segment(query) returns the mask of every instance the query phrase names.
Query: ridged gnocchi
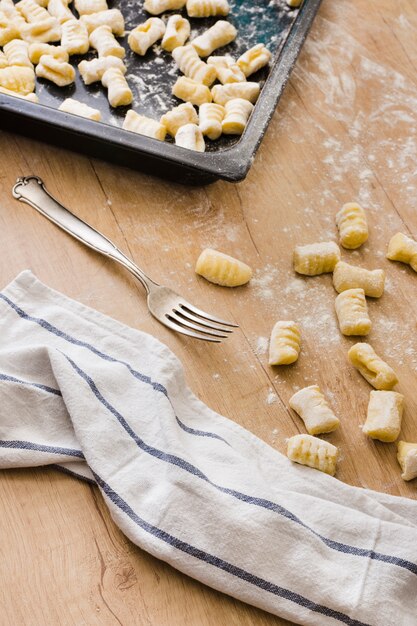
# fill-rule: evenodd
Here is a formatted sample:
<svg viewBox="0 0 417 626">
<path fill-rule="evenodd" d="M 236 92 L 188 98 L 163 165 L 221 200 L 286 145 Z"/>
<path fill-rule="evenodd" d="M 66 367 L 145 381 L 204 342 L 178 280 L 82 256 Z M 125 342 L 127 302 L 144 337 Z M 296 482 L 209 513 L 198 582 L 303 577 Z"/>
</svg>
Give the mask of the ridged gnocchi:
<svg viewBox="0 0 417 626">
<path fill-rule="evenodd" d="M 167 132 L 165 126 L 156 120 L 150 118 L 139 114 L 130 109 L 127 113 L 123 123 L 123 129 L 162 141 L 164 141 Z"/>
<path fill-rule="evenodd" d="M 272 329 L 269 346 L 269 365 L 286 365 L 291 364 L 298 360 L 301 347 L 301 335 L 299 327 L 294 321 L 277 321 Z"/>
<path fill-rule="evenodd" d="M 27 67 L 13 66 L 8 66 L 0 70 L 0 86 L 11 91 L 24 95 L 32 93 L 35 89 L 35 74 L 33 69 Z"/>
<path fill-rule="evenodd" d="M 368 240 L 368 227 L 366 214 L 362 207 L 356 203 L 346 203 L 336 215 L 336 223 L 339 230 L 340 240 L 340 245 L 347 249 L 356 249 Z"/>
<path fill-rule="evenodd" d="M 186 5 L 187 12 L 190 17 L 199 18 L 214 16 L 227 16 L 230 10 L 227 0 L 187 0 Z"/>
<path fill-rule="evenodd" d="M 332 476 L 335 475 L 338 456 L 338 448 L 328 442 L 307 434 L 300 434 L 289 438 L 287 444 L 287 456 L 291 461 L 308 466 L 326 473 Z"/>
<path fill-rule="evenodd" d="M 213 103 L 203 103 L 199 109 L 199 127 L 202 133 L 210 139 L 215 140 L 219 138 L 222 133 L 222 123 L 225 113 L 225 109 L 220 105 Z"/>
<path fill-rule="evenodd" d="M 40 59 L 43 55 L 47 55 L 52 56 L 57 59 L 61 61 L 68 62 L 69 56 L 67 52 L 60 46 L 54 46 L 47 43 L 31 43 L 29 46 L 29 55 L 30 61 L 34 64 L 39 64 Z"/>
<path fill-rule="evenodd" d="M 346 290 L 360 288 L 364 290 L 365 296 L 377 298 L 381 297 L 384 291 L 385 279 L 385 272 L 381 269 L 372 270 L 350 265 L 340 260 L 336 265 L 333 272 L 333 284 L 337 292 L 341 293 Z"/>
<path fill-rule="evenodd" d="M 189 102 L 197 106 L 201 106 L 204 103 L 213 101 L 210 90 L 207 86 L 197 82 L 185 76 L 180 76 L 172 87 L 172 94 L 178 98 L 187 102 Z"/>
<path fill-rule="evenodd" d="M 17 66 L 28 67 L 33 69 L 33 65 L 29 57 L 29 44 L 22 40 L 18 39 L 14 39 L 5 45 L 3 49 L 7 62 L 7 65 L 12 66 Z"/>
<path fill-rule="evenodd" d="M 30 101 L 34 103 L 38 103 L 40 101 L 39 100 L 38 96 L 34 93 L 24 94 L 13 91 L 10 90 L 3 87 L 0 87 L 0 94 L 3 94 L 16 97 Z"/>
<path fill-rule="evenodd" d="M 61 61 L 50 55 L 43 55 L 40 59 L 39 63 L 36 67 L 36 76 L 46 79 L 60 87 L 67 86 L 75 81 L 75 70 L 69 63 Z"/>
<path fill-rule="evenodd" d="M 350 362 L 373 387 L 378 390 L 390 390 L 398 383 L 398 379 L 393 369 L 378 356 L 370 344 L 364 343 L 358 343 L 351 347 L 348 353 L 348 357 Z"/>
<path fill-rule="evenodd" d="M 100 26 L 92 31 L 89 37 L 90 44 L 97 52 L 99 57 L 113 56 L 121 58 L 124 58 L 125 54 L 124 48 L 118 43 L 113 34 L 110 26 Z"/>
<path fill-rule="evenodd" d="M 174 138 L 179 128 L 187 124 L 199 124 L 199 117 L 194 107 L 190 102 L 186 102 L 175 107 L 163 115 L 161 117 L 160 121 L 166 128 L 168 133 Z"/>
<path fill-rule="evenodd" d="M 106 0 L 74 0 L 74 4 L 75 8 L 80 16 L 83 15 L 94 14 L 98 12 L 104 11 L 108 9 L 107 2 Z"/>
<path fill-rule="evenodd" d="M 124 36 L 125 24 L 124 18 L 120 10 L 116 9 L 108 9 L 110 10 L 105 10 L 95 13 L 80 16 L 80 20 L 85 26 L 89 34 L 97 28 L 101 26 L 107 26 L 111 28 L 112 33 L 116 36 Z"/>
<path fill-rule="evenodd" d="M 403 480 L 408 481 L 413 479 L 417 477 L 417 443 L 413 443 L 404 441 L 399 441 L 397 445 L 397 460 L 401 467 L 402 471 L 402 476 Z"/>
<path fill-rule="evenodd" d="M 252 271 L 250 267 L 241 261 L 214 249 L 206 248 L 200 255 L 197 261 L 195 270 L 197 274 L 203 276 L 206 280 L 219 285 L 229 287 L 234 287 L 246 284 L 252 278 Z"/>
<path fill-rule="evenodd" d="M 174 15 L 169 17 L 164 35 L 160 46 L 165 50 L 171 52 L 176 48 L 184 45 L 190 35 L 191 29 L 189 21 L 180 15 Z"/>
<path fill-rule="evenodd" d="M 115 68 L 119 70 L 124 74 L 126 73 L 126 68 L 122 60 L 118 57 L 110 56 L 95 58 L 90 61 L 84 60 L 79 63 L 78 69 L 85 84 L 88 85 L 101 80 L 106 71 L 111 68 Z"/>
<path fill-rule="evenodd" d="M 236 83 L 229 83 L 222 85 L 215 85 L 212 89 L 212 97 L 214 102 L 223 106 L 230 100 L 240 98 L 248 100 L 252 103 L 255 103 L 260 93 L 260 84 L 253 82 L 244 82 L 240 83 L 234 82 Z"/>
<path fill-rule="evenodd" d="M 216 49 L 225 46 L 233 41 L 237 35 L 237 30 L 231 23 L 223 20 L 219 20 L 210 28 L 201 35 L 192 40 L 191 44 L 200 56 L 207 57 Z"/>
<path fill-rule="evenodd" d="M 61 46 L 69 55 L 84 54 L 89 50 L 89 37 L 87 29 L 83 23 L 75 19 L 71 19 L 62 24 L 62 29 Z"/>
<path fill-rule="evenodd" d="M 66 21 L 74 19 L 74 15 L 68 7 L 68 3 L 64 0 L 49 0 L 47 6 L 49 14 L 57 19 L 60 24 L 62 24 Z"/>
<path fill-rule="evenodd" d="M 340 260 L 340 251 L 338 245 L 333 242 L 321 242 L 300 246 L 296 246 L 293 257 L 294 268 L 297 273 L 304 275 L 313 276 L 333 272 L 336 265 Z"/>
<path fill-rule="evenodd" d="M 162 19 L 156 17 L 152 17 L 142 24 L 139 25 L 131 31 L 128 37 L 128 45 L 135 53 L 142 56 L 146 54 L 146 53 L 152 45 L 162 38 L 165 32 L 165 24 Z"/>
<path fill-rule="evenodd" d="M 365 423 L 362 428 L 363 433 L 371 438 L 386 442 L 394 442 L 400 434 L 403 409 L 404 395 L 393 391 L 380 390 L 370 392 L 370 396 L 367 413 L 367 417 Z"/>
<path fill-rule="evenodd" d="M 349 336 L 354 335 L 366 336 L 371 331 L 372 325 L 368 312 L 364 289 L 359 288 L 346 290 L 337 296 L 335 303 L 335 307 L 340 329 L 343 335 Z"/>
<path fill-rule="evenodd" d="M 177 132 L 175 136 L 175 144 L 183 148 L 200 152 L 205 152 L 205 144 L 203 135 L 199 127 L 195 124 L 187 124 L 180 127 Z"/>
<path fill-rule="evenodd" d="M 24 40 L 30 43 L 36 42 L 43 43 L 49 43 L 58 42 L 61 37 L 61 26 L 59 22 L 56 18 L 50 17 L 41 21 L 36 21 L 28 23 L 21 27 L 20 32 L 21 35 Z"/>
<path fill-rule="evenodd" d="M 88 106 L 84 103 L 70 98 L 66 98 L 61 104 L 58 108 L 61 111 L 82 117 L 94 121 L 101 121 L 101 112 L 98 110 Z"/>
<path fill-rule="evenodd" d="M 105 71 L 102 77 L 102 85 L 107 88 L 108 92 L 107 96 L 110 104 L 112 107 L 125 106 L 131 104 L 133 100 L 133 95 L 125 78 L 123 73 L 119 68 L 111 67 Z"/>
<path fill-rule="evenodd" d="M 195 49 L 192 45 L 188 45 L 175 48 L 172 53 L 174 59 L 181 72 L 187 77 L 198 83 L 209 86 L 216 80 L 216 72 L 215 68 L 207 64 L 201 60 Z"/>
<path fill-rule="evenodd" d="M 318 385 L 312 385 L 298 391 L 290 398 L 289 403 L 290 407 L 301 417 L 309 434 L 314 435 L 332 432 L 338 428 L 340 422 L 329 406 L 325 398 Z"/>
<path fill-rule="evenodd" d="M 222 130 L 224 134 L 231 135 L 229 134 L 237 135 L 241 135 L 245 129 L 250 116 L 254 107 L 252 103 L 247 100 L 236 98 L 225 103 L 225 116 L 222 123 Z"/>
<path fill-rule="evenodd" d="M 264 44 L 260 43 L 251 48 L 238 58 L 237 64 L 244 74 L 246 78 L 268 64 L 272 56 L 269 50 L 265 46 Z"/>
<path fill-rule="evenodd" d="M 223 84 L 238 82 L 245 82 L 246 78 L 244 74 L 232 57 L 226 56 L 211 56 L 207 59 L 207 63 L 215 67 L 218 80 Z"/>
<path fill-rule="evenodd" d="M 149 13 L 153 15 L 158 15 L 167 11 L 170 11 L 182 9 L 186 5 L 186 0 L 145 0 L 144 5 L 144 9 Z"/>
<path fill-rule="evenodd" d="M 398 261 L 409 265 L 417 273 L 417 241 L 401 233 L 398 233 L 392 237 L 389 243 L 387 257 L 390 260 Z"/>
</svg>

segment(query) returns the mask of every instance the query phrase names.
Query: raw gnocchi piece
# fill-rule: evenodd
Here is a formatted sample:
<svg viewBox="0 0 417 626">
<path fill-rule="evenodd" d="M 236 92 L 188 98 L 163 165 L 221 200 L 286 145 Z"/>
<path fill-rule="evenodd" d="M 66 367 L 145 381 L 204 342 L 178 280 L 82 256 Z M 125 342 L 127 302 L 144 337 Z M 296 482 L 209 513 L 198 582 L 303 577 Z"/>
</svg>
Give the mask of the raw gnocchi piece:
<svg viewBox="0 0 417 626">
<path fill-rule="evenodd" d="M 187 45 L 178 47 L 173 50 L 172 55 L 177 65 L 182 73 L 189 78 L 198 83 L 209 86 L 216 80 L 216 71 L 214 67 L 208 65 L 201 60 L 195 49 L 192 45 Z"/>
<path fill-rule="evenodd" d="M 252 103 L 255 103 L 260 93 L 260 84 L 253 82 L 245 82 L 239 83 L 235 82 L 233 83 L 229 83 L 222 85 L 215 85 L 212 89 L 212 95 L 213 101 L 224 106 L 229 100 L 240 98 L 248 100 Z"/>
<path fill-rule="evenodd" d="M 28 67 L 33 69 L 33 65 L 29 57 L 29 44 L 24 41 L 19 39 L 15 39 L 6 44 L 3 49 L 5 55 L 9 66 L 17 66 Z"/>
<path fill-rule="evenodd" d="M 108 8 L 106 0 L 74 0 L 74 4 L 75 8 L 80 16 L 83 15 L 93 14 L 99 12 L 107 10 Z"/>
<path fill-rule="evenodd" d="M 144 5 L 144 9 L 149 13 L 153 15 L 158 15 L 167 11 L 169 11 L 181 9 L 185 6 L 186 0 L 145 0 Z"/>
<path fill-rule="evenodd" d="M 175 144 L 183 148 L 200 152 L 205 152 L 205 144 L 204 140 L 203 135 L 199 127 L 195 124 L 187 124 L 180 127 L 177 132 L 175 136 Z"/>
<path fill-rule="evenodd" d="M 125 31 L 125 23 L 124 18 L 120 10 L 116 9 L 110 9 L 97 12 L 97 13 L 81 15 L 80 20 L 86 27 L 89 34 L 98 27 L 103 26 L 107 26 L 111 28 L 112 32 L 115 36 L 123 36 Z"/>
<path fill-rule="evenodd" d="M 64 0 L 49 0 L 47 7 L 50 15 L 54 17 L 58 20 L 60 24 L 64 23 L 65 21 L 74 19 L 74 15 L 68 7 L 68 3 Z"/>
<path fill-rule="evenodd" d="M 102 85 L 108 89 L 108 99 L 111 106 L 114 107 L 123 106 L 131 104 L 133 100 L 133 95 L 125 78 L 123 73 L 119 68 L 111 67 L 105 71 L 102 77 Z"/>
<path fill-rule="evenodd" d="M 0 52 L 0 69 L 2 69 L 8 66 L 9 65 L 7 59 L 6 55 L 1 51 Z"/>
<path fill-rule="evenodd" d="M 142 56 L 145 55 L 149 48 L 157 41 L 162 38 L 165 32 L 165 24 L 160 18 L 152 17 L 142 24 L 139 25 L 131 31 L 128 37 L 128 44 L 135 53 Z"/>
<path fill-rule="evenodd" d="M 132 110 L 129 110 L 123 122 L 123 129 L 133 132 L 159 140 L 164 141 L 166 134 L 166 128 L 158 121 L 139 114 Z"/>
<path fill-rule="evenodd" d="M 409 264 L 412 269 L 417 272 L 417 241 L 401 233 L 398 233 L 392 237 L 389 243 L 387 255 L 386 255 L 388 259 L 401 262 L 407 264 Z"/>
<path fill-rule="evenodd" d="M 368 226 L 365 212 L 359 204 L 355 203 L 346 203 L 336 215 L 336 225 L 339 230 L 340 240 L 340 245 L 347 249 L 356 249 L 368 240 Z"/>
<path fill-rule="evenodd" d="M 211 56 L 207 59 L 207 63 L 215 67 L 217 75 L 217 79 L 223 84 L 238 82 L 245 82 L 246 78 L 244 74 L 233 58 L 226 56 Z"/>
<path fill-rule="evenodd" d="M 174 15 L 169 17 L 164 35 L 160 46 L 165 50 L 171 52 L 176 48 L 184 45 L 184 44 L 190 35 L 191 29 L 189 21 L 180 15 Z"/>
<path fill-rule="evenodd" d="M 313 436 L 304 434 L 300 434 L 289 438 L 287 444 L 287 456 L 291 461 L 317 469 L 326 473 L 332 476 L 335 474 L 338 455 L 338 448 L 328 442 Z"/>
<path fill-rule="evenodd" d="M 370 391 L 370 396 L 367 413 L 367 417 L 365 423 L 362 428 L 363 433 L 371 438 L 386 442 L 394 442 L 400 434 L 402 417 L 404 395 L 393 391 L 378 390 L 380 391 Z"/>
<path fill-rule="evenodd" d="M 120 58 L 112 56 L 108 56 L 104 57 L 96 58 L 90 61 L 84 60 L 79 63 L 78 68 L 84 82 L 87 85 L 101 80 L 106 70 L 113 68 L 119 69 L 124 75 L 126 72 L 126 68 L 123 62 Z"/>
<path fill-rule="evenodd" d="M 314 435 L 332 432 L 338 428 L 340 422 L 329 406 L 325 398 L 318 385 L 313 385 L 302 389 L 297 392 L 290 398 L 289 403 L 290 407 L 301 417 L 309 434 Z"/>
<path fill-rule="evenodd" d="M 296 246 L 293 257 L 294 268 L 297 273 L 304 275 L 313 276 L 333 272 L 336 265 L 340 260 L 340 251 L 338 245 L 333 242 L 321 242 L 300 246 Z"/>
<path fill-rule="evenodd" d="M 225 113 L 225 109 L 220 105 L 213 103 L 203 103 L 199 109 L 199 128 L 203 134 L 213 140 L 218 139 L 222 133 L 222 123 Z"/>
<path fill-rule="evenodd" d="M 195 270 L 197 274 L 203 276 L 206 280 L 219 285 L 229 287 L 234 287 L 246 284 L 252 278 L 252 269 L 243 262 L 228 255 L 213 249 L 205 248 L 200 255 L 197 261 Z"/>
<path fill-rule="evenodd" d="M 380 390 L 390 390 L 398 383 L 398 379 L 393 369 L 378 356 L 370 344 L 364 343 L 358 343 L 351 347 L 348 353 L 348 357 L 350 362 L 375 389 Z"/>
<path fill-rule="evenodd" d="M 32 93 L 35 89 L 35 74 L 33 69 L 27 67 L 13 66 L 0 69 L 0 86 L 8 90 L 24 95 Z"/>
<path fill-rule="evenodd" d="M 222 130 L 224 134 L 232 135 L 241 135 L 246 127 L 249 118 L 254 107 L 252 103 L 247 100 L 236 98 L 225 103 L 225 111 L 226 113 L 222 123 Z"/>
<path fill-rule="evenodd" d="M 71 19 L 62 24 L 62 30 L 61 47 L 68 52 L 69 55 L 84 54 L 89 50 L 89 37 L 87 29 L 83 23 L 77 20 Z"/>
<path fill-rule="evenodd" d="M 380 269 L 372 270 L 350 265 L 340 260 L 336 265 L 333 272 L 333 285 L 338 293 L 351 289 L 360 288 L 364 290 L 365 296 L 377 298 L 381 297 L 384 291 L 385 277 L 385 271 Z"/>
<path fill-rule="evenodd" d="M 6 41 L 0 45 L 3 45 L 12 39 L 18 37 L 22 27 L 26 24 L 26 20 L 18 10 L 12 0 L 0 0 L 0 43 L 2 39 L 1 31 L 4 29 L 8 29 L 18 33 L 16 35 L 11 37 Z"/>
<path fill-rule="evenodd" d="M 238 58 L 237 63 L 238 66 L 244 74 L 246 78 L 260 69 L 268 64 L 272 56 L 270 51 L 266 48 L 264 44 L 260 43 L 251 48 Z"/>
<path fill-rule="evenodd" d="M 349 336 L 354 335 L 359 335 L 363 336 L 368 334 L 371 330 L 372 324 L 368 314 L 366 299 L 364 290 L 360 288 L 346 290 L 338 295 L 335 301 L 335 307 L 340 329 L 343 335 Z"/>
<path fill-rule="evenodd" d="M 210 28 L 201 35 L 192 40 L 191 44 L 200 56 L 207 57 L 216 49 L 225 46 L 233 41 L 237 35 L 237 30 L 231 23 L 223 20 L 219 20 Z"/>
<path fill-rule="evenodd" d="M 58 86 L 61 87 L 67 86 L 75 81 L 75 71 L 71 64 L 59 60 L 50 55 L 43 55 L 40 59 L 39 63 L 36 67 L 36 76 L 43 78 L 52 82 Z"/>
<path fill-rule="evenodd" d="M 186 5 L 187 12 L 190 17 L 200 18 L 214 16 L 227 16 L 230 10 L 227 0 L 187 0 Z"/>
<path fill-rule="evenodd" d="M 40 101 L 39 100 L 38 96 L 34 93 L 30 93 L 25 95 L 14 91 L 12 91 L 3 87 L 0 87 L 0 94 L 3 94 L 12 96 L 16 97 L 30 101 L 34 103 L 38 103 Z"/>
<path fill-rule="evenodd" d="M 207 86 L 197 82 L 185 76 L 181 76 L 177 80 L 172 89 L 172 94 L 180 99 L 198 106 L 212 101 L 212 98 L 210 90 Z"/>
<path fill-rule="evenodd" d="M 25 24 L 20 30 L 22 38 L 29 43 L 39 42 L 40 43 L 49 43 L 58 42 L 61 37 L 61 26 L 57 19 L 53 17 L 51 17 L 42 21 L 37 21 Z"/>
<path fill-rule="evenodd" d="M 60 46 L 54 46 L 47 43 L 30 43 L 29 46 L 29 55 L 30 61 L 34 64 L 38 64 L 42 55 L 49 55 L 61 61 L 68 62 L 69 56 L 67 52 Z"/>
<path fill-rule="evenodd" d="M 41 22 L 45 20 L 50 19 L 51 17 L 47 10 L 41 6 L 34 0 L 20 0 L 15 6 L 16 8 L 25 19 L 28 22 Z"/>
<path fill-rule="evenodd" d="M 82 117 L 86 118 L 93 121 L 101 121 L 101 112 L 98 110 L 88 106 L 84 103 L 71 98 L 66 98 L 61 104 L 58 108 L 61 111 Z"/>
<path fill-rule="evenodd" d="M 417 477 L 417 443 L 413 443 L 404 441 L 399 441 L 397 445 L 397 460 L 400 465 L 403 472 L 401 476 L 403 480 L 408 481 L 413 479 Z"/>
<path fill-rule="evenodd" d="M 270 339 L 269 350 L 269 365 L 286 365 L 294 363 L 298 359 L 301 347 L 301 335 L 299 327 L 294 321 L 277 321 L 272 330 Z"/>
<path fill-rule="evenodd" d="M 99 57 L 113 56 L 115 57 L 124 58 L 125 54 L 125 49 L 118 43 L 113 34 L 110 26 L 100 26 L 92 31 L 89 37 L 89 41 L 91 46 L 96 49 Z"/>
<path fill-rule="evenodd" d="M 21 35 L 20 30 L 17 25 L 12 22 L 0 11 L 0 46 L 4 46 L 9 42 L 15 39 L 20 38 Z"/>
<path fill-rule="evenodd" d="M 199 124 L 199 117 L 194 107 L 189 101 L 185 103 L 181 104 L 161 116 L 160 123 L 166 127 L 168 133 L 174 138 L 179 128 L 187 124 Z"/>
</svg>

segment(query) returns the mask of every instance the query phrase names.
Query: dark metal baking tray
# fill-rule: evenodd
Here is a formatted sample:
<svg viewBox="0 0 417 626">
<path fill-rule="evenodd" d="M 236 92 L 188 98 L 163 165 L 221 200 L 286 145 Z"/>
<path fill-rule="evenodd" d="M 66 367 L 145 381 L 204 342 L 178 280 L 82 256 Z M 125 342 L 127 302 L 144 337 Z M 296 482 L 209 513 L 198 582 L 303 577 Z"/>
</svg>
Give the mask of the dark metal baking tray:
<svg viewBox="0 0 417 626">
<path fill-rule="evenodd" d="M 216 50 L 215 54 L 229 53 L 236 57 L 254 44 L 262 42 L 272 51 L 274 60 L 270 68 L 262 70 L 249 79 L 264 83 L 261 93 L 247 127 L 242 137 L 223 136 L 216 142 L 207 141 L 206 152 L 201 153 L 183 149 L 169 142 L 162 142 L 123 130 L 121 126 L 128 107 L 110 108 L 105 91 L 99 82 L 86 87 L 78 74 L 75 84 L 65 88 L 59 88 L 45 80 L 37 79 L 36 92 L 39 96 L 40 104 L 36 104 L 0 93 L 0 126 L 6 130 L 16 132 L 61 146 L 184 183 L 203 184 L 222 179 L 235 182 L 243 179 L 247 173 L 322 0 L 305 0 L 300 9 L 290 9 L 284 0 L 230 0 L 231 12 L 227 19 L 238 28 L 237 40 L 223 49 Z M 125 37 L 120 41 L 126 48 L 127 79 L 135 96 L 133 107 L 137 112 L 156 118 L 180 102 L 171 95 L 171 87 L 179 74 L 171 55 L 157 45 L 144 57 L 139 57 L 129 50 Z M 59 111 L 57 107 L 67 97 L 72 97 L 99 109 L 102 114 L 102 122 L 95 122 Z M 127 32 L 150 16 L 142 8 L 143 0 L 117 0 L 110 8 L 119 7 L 125 18 Z M 191 19 L 192 38 L 212 25 L 215 19 Z M 82 58 L 93 58 L 94 53 L 80 57 L 73 56 L 70 61 L 76 66 Z"/>
</svg>

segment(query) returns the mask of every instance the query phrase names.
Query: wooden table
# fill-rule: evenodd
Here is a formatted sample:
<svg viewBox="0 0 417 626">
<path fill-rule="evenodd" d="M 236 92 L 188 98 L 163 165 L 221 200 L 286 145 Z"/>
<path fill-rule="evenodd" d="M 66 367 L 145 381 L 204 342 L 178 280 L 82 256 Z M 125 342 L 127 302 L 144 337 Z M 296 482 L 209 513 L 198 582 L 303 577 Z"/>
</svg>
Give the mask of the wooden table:
<svg viewBox="0 0 417 626">
<path fill-rule="evenodd" d="M 336 238 L 334 215 L 344 202 L 357 200 L 367 208 L 371 231 L 369 242 L 359 252 L 343 252 L 345 260 L 387 270 L 387 291 L 381 300 L 368 304 L 374 327 L 370 338 L 376 350 L 396 368 L 406 401 L 402 438 L 417 441 L 417 342 L 416 338 L 417 276 L 407 267 L 384 260 L 389 237 L 399 230 L 417 237 L 416 193 L 417 115 L 417 17 L 414 0 L 325 0 L 250 173 L 243 183 L 236 185 L 220 182 L 204 188 L 186 188 L 6 133 L 0 133 L 0 224 L 2 255 L 0 282 L 3 286 L 26 267 L 47 284 L 134 327 L 150 332 L 168 344 L 183 362 L 190 387 L 211 407 L 246 427 L 279 451 L 285 449 L 285 438 L 304 430 L 301 421 L 287 407 L 294 388 L 317 382 L 326 392 L 343 425 L 330 438 L 343 452 L 337 477 L 351 484 L 416 498 L 417 483 L 403 483 L 396 460 L 395 445 L 371 442 L 361 433 L 369 392 L 368 384 L 347 364 L 346 352 L 352 340 L 340 336 L 334 316 L 334 293 L 330 277 L 297 278 L 291 268 L 293 245 Z M 98 490 L 50 469 L 4 471 L 0 472 L 1 540 L 0 600 L 2 625 L 84 625 L 163 626 L 282 625 L 289 623 L 202 586 L 138 549 L 125 538 L 111 520 Z M 221 347 L 187 340 L 168 331 L 149 316 L 141 287 L 124 270 L 81 246 L 28 207 L 13 200 L 10 191 L 17 176 L 34 173 L 44 178 L 50 190 L 85 219 L 104 232 L 156 278 L 171 285 L 194 302 L 240 324 L 240 330 Z M 256 275 L 249 287 L 233 290 L 221 289 L 194 276 L 193 267 L 200 250 L 209 245 L 239 257 L 252 265 Z M 266 346 L 271 327 L 277 319 L 298 318 L 303 328 L 303 352 L 297 365 L 280 369 L 267 366 Z"/>
</svg>

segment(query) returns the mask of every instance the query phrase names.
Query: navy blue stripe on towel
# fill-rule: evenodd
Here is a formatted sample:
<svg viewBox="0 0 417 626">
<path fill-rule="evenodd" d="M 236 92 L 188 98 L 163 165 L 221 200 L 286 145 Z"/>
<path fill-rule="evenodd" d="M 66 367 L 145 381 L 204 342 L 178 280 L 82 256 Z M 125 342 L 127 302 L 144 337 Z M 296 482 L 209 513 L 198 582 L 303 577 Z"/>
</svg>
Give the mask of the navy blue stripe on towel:
<svg viewBox="0 0 417 626">
<path fill-rule="evenodd" d="M 369 626 L 369 624 L 353 619 L 346 614 L 314 602 L 295 592 L 279 586 L 255 575 L 216 556 L 199 549 L 154 526 L 138 516 L 132 508 L 103 480 L 93 472 L 96 482 L 108 498 L 119 508 L 135 523 L 146 532 L 177 549 L 197 559 L 226 572 L 231 575 L 274 595 L 285 599 L 314 612 L 336 620 L 349 626 Z"/>
<path fill-rule="evenodd" d="M 11 382 L 27 386 L 31 386 L 42 390 L 55 395 L 61 396 L 61 392 L 57 389 L 48 386 L 43 384 L 31 382 L 16 378 L 16 377 L 0 373 L 0 380 Z"/>
<path fill-rule="evenodd" d="M 399 557 L 388 555 L 371 550 L 360 548 L 332 540 L 320 534 L 310 527 L 294 514 L 280 505 L 265 499 L 251 496 L 222 486 L 213 482 L 198 468 L 180 457 L 159 450 L 145 443 L 133 430 L 126 420 L 103 396 L 92 379 L 75 363 L 68 356 L 64 355 L 75 370 L 87 383 L 99 402 L 111 413 L 140 448 L 147 453 L 163 461 L 176 466 L 209 484 L 217 490 L 249 504 L 260 507 L 281 515 L 299 525 L 311 533 L 330 548 L 339 552 L 350 555 L 368 558 L 403 568 L 417 575 L 417 565 Z"/>
<path fill-rule="evenodd" d="M 5 295 L 0 293 L 0 298 L 5 302 L 23 319 L 37 324 L 49 332 L 57 336 L 74 345 L 85 348 L 104 360 L 121 364 L 126 367 L 131 374 L 137 379 L 144 383 L 152 386 L 155 391 L 162 393 L 173 407 L 166 388 L 161 383 L 155 382 L 148 376 L 143 374 L 132 367 L 129 363 L 110 356 L 100 351 L 91 344 L 75 338 L 62 331 L 42 318 L 33 317 L 27 313 Z M 227 441 L 222 437 L 212 432 L 195 429 L 187 426 L 175 415 L 178 424 L 181 429 L 190 434 L 219 440 L 229 445 Z"/>
<path fill-rule="evenodd" d="M 81 450 L 41 444 L 37 444 L 29 441 L 15 440 L 0 440 L 0 447 L 4 448 L 26 450 L 32 451 L 49 453 L 79 458 L 84 460 L 84 455 Z"/>
</svg>

